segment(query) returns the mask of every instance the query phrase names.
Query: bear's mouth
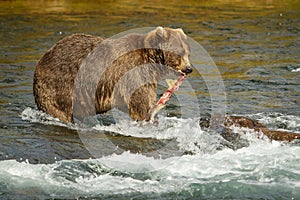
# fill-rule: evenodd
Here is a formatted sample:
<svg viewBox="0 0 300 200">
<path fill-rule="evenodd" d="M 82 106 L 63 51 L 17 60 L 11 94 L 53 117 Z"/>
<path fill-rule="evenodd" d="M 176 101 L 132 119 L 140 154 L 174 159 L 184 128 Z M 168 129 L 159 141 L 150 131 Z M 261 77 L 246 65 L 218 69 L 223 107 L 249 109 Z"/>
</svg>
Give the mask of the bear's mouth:
<svg viewBox="0 0 300 200">
<path fill-rule="evenodd" d="M 189 66 L 187 66 L 182 69 L 182 67 L 178 66 L 171 66 L 167 65 L 170 70 L 177 76 L 186 76 L 193 72 L 193 65 Z"/>
<path fill-rule="evenodd" d="M 181 70 L 177 70 L 178 75 L 184 76 L 188 75 L 185 73 Z"/>
</svg>

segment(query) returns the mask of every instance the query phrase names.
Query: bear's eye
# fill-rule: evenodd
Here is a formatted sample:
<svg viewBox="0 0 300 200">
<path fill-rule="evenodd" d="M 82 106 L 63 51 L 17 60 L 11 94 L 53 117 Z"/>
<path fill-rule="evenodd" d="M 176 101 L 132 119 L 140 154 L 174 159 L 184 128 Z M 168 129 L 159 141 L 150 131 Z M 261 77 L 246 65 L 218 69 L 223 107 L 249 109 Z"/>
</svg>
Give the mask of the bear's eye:
<svg viewBox="0 0 300 200">
<path fill-rule="evenodd" d="M 179 59 L 173 59 L 172 58 L 171 63 L 173 66 L 178 66 L 180 63 Z"/>
</svg>

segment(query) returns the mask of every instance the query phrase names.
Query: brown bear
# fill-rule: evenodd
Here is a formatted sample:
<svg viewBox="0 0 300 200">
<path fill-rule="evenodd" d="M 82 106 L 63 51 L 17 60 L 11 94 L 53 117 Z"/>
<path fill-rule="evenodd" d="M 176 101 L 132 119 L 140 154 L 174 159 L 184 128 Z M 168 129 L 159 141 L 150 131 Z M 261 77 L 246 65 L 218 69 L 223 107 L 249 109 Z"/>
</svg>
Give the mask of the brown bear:
<svg viewBox="0 0 300 200">
<path fill-rule="evenodd" d="M 133 119 L 140 120 L 146 120 L 151 107 L 155 104 L 157 84 L 160 78 L 171 71 L 179 75 L 186 75 L 192 72 L 192 67 L 189 60 L 190 48 L 187 41 L 187 37 L 181 29 L 176 29 L 157 27 L 157 28 L 145 34 L 129 34 L 113 39 L 104 39 L 100 37 L 82 34 L 77 34 L 66 37 L 58 42 L 41 58 L 36 67 L 34 75 L 33 90 L 35 99 L 38 109 L 54 116 L 65 122 L 73 122 L 75 118 L 80 118 L 95 114 L 98 114 L 106 112 L 114 107 L 128 112 Z"/>
<path fill-rule="evenodd" d="M 148 113 L 152 106 L 155 104 L 157 83 L 160 78 L 170 71 L 185 75 L 192 72 L 191 64 L 189 60 L 190 50 L 186 36 L 181 29 L 176 29 L 157 27 L 156 29 L 144 34 L 130 34 L 113 39 L 104 39 L 100 37 L 82 34 L 77 34 L 69 36 L 56 43 L 40 60 L 37 65 L 34 75 L 33 92 L 38 109 L 54 116 L 65 122 L 73 122 L 75 117 L 79 118 L 99 113 L 103 113 L 115 107 L 128 112 L 133 119 L 142 120 L 147 119 Z M 229 128 L 233 125 L 244 127 L 263 133 L 273 140 L 282 140 L 291 141 L 295 139 L 299 139 L 299 134 L 280 131 L 269 130 L 264 126 L 256 121 L 245 117 L 227 116 L 224 120 L 223 128 L 221 133 L 224 138 L 229 140 L 238 139 L 240 137 Z M 209 119 L 201 119 L 200 123 L 203 128 L 209 126 Z"/>
</svg>

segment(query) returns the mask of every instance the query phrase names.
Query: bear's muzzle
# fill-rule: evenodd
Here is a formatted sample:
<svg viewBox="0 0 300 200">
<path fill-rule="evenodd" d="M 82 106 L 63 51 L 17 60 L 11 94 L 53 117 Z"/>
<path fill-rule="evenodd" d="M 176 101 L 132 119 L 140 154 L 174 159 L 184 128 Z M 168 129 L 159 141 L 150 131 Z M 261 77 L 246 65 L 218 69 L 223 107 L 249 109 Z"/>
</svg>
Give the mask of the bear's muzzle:
<svg viewBox="0 0 300 200">
<path fill-rule="evenodd" d="M 189 66 L 185 68 L 186 69 L 180 70 L 186 75 L 187 75 L 193 72 L 192 66 Z"/>
</svg>

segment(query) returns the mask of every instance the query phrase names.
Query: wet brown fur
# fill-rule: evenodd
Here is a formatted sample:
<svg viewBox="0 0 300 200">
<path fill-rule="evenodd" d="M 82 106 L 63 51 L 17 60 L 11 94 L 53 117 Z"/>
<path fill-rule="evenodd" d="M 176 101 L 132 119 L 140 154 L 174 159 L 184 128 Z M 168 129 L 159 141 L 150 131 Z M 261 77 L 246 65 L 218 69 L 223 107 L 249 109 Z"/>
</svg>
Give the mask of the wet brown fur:
<svg viewBox="0 0 300 200">
<path fill-rule="evenodd" d="M 189 47 L 184 34 L 181 29 L 159 28 L 143 35 L 139 34 L 130 34 L 117 39 L 105 40 L 100 37 L 81 34 L 77 34 L 66 37 L 55 44 L 41 59 L 38 63 L 35 70 L 33 88 L 35 100 L 38 109 L 54 116 L 65 122 L 72 122 L 75 117 L 79 118 L 99 113 L 103 113 L 115 107 L 128 112 L 133 119 L 142 120 L 146 118 L 148 112 L 156 100 L 156 89 L 158 80 L 170 70 L 184 71 L 188 67 L 179 54 L 184 55 L 189 54 Z M 128 45 L 140 45 L 141 43 L 145 48 L 132 51 L 118 57 L 101 75 L 101 81 L 99 81 L 95 92 L 89 91 L 88 84 L 80 85 L 82 80 L 93 80 L 97 74 L 97 67 L 105 67 L 101 61 L 95 58 L 104 55 L 110 57 L 118 54 L 118 49 L 127 48 Z M 131 96 L 128 96 L 128 90 L 126 85 L 122 85 L 114 92 L 116 85 L 126 73 L 137 66 L 147 64 L 148 62 L 154 66 L 139 69 L 141 73 L 135 74 L 133 79 L 142 81 L 149 78 L 148 83 L 136 89 Z M 77 79 L 79 83 L 76 87 L 76 96 L 74 93 L 74 85 Z M 77 106 L 75 109 L 77 116 L 73 115 L 74 101 Z M 164 50 L 154 48 L 162 45 L 166 46 Z M 87 58 L 92 58 L 90 63 L 85 62 Z M 78 77 L 77 74 L 82 68 L 83 72 Z M 106 48 L 98 48 L 101 44 Z M 90 97 L 95 95 L 95 101 Z M 86 66 L 86 71 L 81 66 Z"/>
<path fill-rule="evenodd" d="M 103 39 L 101 37 L 97 37 L 81 34 L 76 34 L 65 38 L 56 43 L 49 51 L 45 53 L 38 63 L 34 74 L 33 87 L 33 92 L 38 109 L 54 116 L 65 122 L 71 122 L 72 118 L 72 95 L 75 77 L 82 61 Z"/>
</svg>

